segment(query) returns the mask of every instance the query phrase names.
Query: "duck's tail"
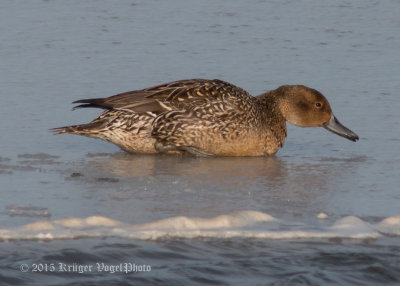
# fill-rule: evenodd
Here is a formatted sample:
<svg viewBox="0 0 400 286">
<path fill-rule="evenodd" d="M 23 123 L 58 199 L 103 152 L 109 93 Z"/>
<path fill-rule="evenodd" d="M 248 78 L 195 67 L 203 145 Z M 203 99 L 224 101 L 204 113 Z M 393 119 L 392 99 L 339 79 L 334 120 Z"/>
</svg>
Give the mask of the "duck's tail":
<svg viewBox="0 0 400 286">
<path fill-rule="evenodd" d="M 101 127 L 103 126 L 103 122 L 102 122 L 96 121 L 98 122 L 92 122 L 87 124 L 75 125 L 61 127 L 53 128 L 49 129 L 49 131 L 54 133 L 55 134 L 73 134 L 87 136 L 93 136 L 101 132 Z"/>
</svg>

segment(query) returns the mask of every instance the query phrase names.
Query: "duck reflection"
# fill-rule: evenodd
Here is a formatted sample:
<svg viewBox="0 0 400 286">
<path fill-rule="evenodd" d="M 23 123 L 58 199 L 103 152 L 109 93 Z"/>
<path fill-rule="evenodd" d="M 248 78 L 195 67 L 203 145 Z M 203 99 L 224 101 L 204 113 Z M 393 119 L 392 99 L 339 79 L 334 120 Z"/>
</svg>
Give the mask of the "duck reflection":
<svg viewBox="0 0 400 286">
<path fill-rule="evenodd" d="M 140 155 L 121 153 L 117 153 L 108 156 L 92 154 L 88 156 L 93 160 L 88 161 L 87 168 L 91 169 L 95 168 L 102 172 L 125 178 L 164 176 L 173 176 L 177 178 L 182 178 L 195 180 L 222 181 L 226 185 L 229 181 L 245 183 L 256 179 L 262 177 L 270 181 L 280 180 L 287 175 L 287 169 L 285 166 L 285 162 L 274 156 L 264 157 L 223 157 L 203 158 L 181 155 L 174 156 L 152 155 Z"/>
</svg>

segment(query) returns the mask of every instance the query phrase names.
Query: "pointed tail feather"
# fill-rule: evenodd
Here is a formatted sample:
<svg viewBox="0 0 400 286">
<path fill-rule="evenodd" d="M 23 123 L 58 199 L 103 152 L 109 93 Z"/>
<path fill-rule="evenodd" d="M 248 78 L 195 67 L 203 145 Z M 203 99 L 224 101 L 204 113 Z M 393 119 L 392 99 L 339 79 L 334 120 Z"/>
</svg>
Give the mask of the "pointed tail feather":
<svg viewBox="0 0 400 286">
<path fill-rule="evenodd" d="M 49 129 L 49 131 L 54 133 L 55 134 L 71 134 L 84 135 L 86 136 L 99 133 L 100 130 L 101 132 L 101 127 L 103 127 L 104 122 L 102 121 L 95 121 L 97 122 L 93 122 L 86 124 L 68 126 L 53 128 Z"/>
<path fill-rule="evenodd" d="M 73 110 L 81 108 L 96 108 L 109 109 L 113 107 L 106 103 L 104 98 L 93 98 L 91 99 L 84 99 L 78 100 L 73 102 L 73 104 L 81 104 L 74 107 L 73 106 Z"/>
<path fill-rule="evenodd" d="M 84 129 L 79 126 L 81 125 L 74 125 L 72 126 L 68 126 L 53 128 L 49 129 L 49 131 L 54 133 L 55 134 L 81 134 Z"/>
<path fill-rule="evenodd" d="M 50 128 L 49 131 L 56 135 L 57 134 L 69 133 L 65 131 L 67 130 L 66 129 L 69 127 L 58 127 L 56 128 Z"/>
</svg>

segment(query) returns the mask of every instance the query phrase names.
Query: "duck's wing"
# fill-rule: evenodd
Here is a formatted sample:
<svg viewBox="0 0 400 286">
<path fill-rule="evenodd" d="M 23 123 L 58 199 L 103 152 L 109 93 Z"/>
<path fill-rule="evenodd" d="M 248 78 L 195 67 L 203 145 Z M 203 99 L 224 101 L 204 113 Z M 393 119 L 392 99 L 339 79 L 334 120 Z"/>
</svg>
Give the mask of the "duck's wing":
<svg viewBox="0 0 400 286">
<path fill-rule="evenodd" d="M 107 109 L 117 109 L 133 111 L 138 113 L 147 112 L 158 114 L 165 111 L 175 109 L 190 109 L 203 103 L 219 101 L 226 103 L 232 103 L 236 105 L 240 99 L 247 99 L 251 97 L 245 90 L 226 82 L 216 79 L 212 80 L 198 79 L 192 79 L 188 80 L 182 80 L 163 84 L 141 90 L 132 91 L 123 93 L 106 98 L 83 99 L 73 102 L 81 104 L 74 108 L 96 107 Z"/>
</svg>

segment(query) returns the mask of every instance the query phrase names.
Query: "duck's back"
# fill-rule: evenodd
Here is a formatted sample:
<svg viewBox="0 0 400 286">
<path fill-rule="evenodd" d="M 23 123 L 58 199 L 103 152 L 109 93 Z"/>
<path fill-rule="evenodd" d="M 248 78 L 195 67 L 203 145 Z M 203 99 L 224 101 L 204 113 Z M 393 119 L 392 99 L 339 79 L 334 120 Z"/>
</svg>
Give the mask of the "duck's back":
<svg viewBox="0 0 400 286">
<path fill-rule="evenodd" d="M 73 103 L 83 103 L 75 108 L 90 107 L 98 107 L 108 109 L 120 109 L 133 111 L 138 113 L 147 112 L 155 112 L 156 114 L 173 109 L 191 109 L 204 103 L 210 102 L 229 103 L 236 104 L 242 101 L 252 100 L 252 98 L 245 90 L 226 82 L 216 79 L 212 80 L 200 79 L 192 79 L 188 80 L 182 80 L 163 84 L 144 89 L 127 92 L 119 94 L 106 98 L 84 99 Z"/>
</svg>

